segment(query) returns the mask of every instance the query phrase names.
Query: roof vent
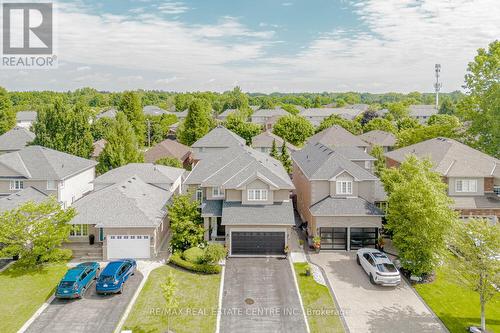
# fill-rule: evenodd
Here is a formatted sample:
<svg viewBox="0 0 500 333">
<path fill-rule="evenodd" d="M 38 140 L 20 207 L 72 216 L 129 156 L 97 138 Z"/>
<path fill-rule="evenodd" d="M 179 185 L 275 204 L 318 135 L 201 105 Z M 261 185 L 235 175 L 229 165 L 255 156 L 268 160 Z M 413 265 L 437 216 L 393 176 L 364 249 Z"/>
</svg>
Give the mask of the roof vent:
<svg viewBox="0 0 500 333">
<path fill-rule="evenodd" d="M 126 189 L 126 186 L 124 185 L 120 186 L 124 189 Z"/>
</svg>

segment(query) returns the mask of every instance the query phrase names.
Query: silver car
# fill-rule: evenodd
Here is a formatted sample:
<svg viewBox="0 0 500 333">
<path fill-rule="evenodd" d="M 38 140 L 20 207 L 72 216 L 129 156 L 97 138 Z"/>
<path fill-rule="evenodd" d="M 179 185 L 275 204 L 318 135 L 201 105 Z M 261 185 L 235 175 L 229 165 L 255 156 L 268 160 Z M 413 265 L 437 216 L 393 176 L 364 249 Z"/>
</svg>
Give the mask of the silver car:
<svg viewBox="0 0 500 333">
<path fill-rule="evenodd" d="M 386 286 L 395 286 L 399 285 L 401 281 L 401 277 L 400 273 L 396 267 L 387 256 L 386 254 L 372 248 L 362 248 L 357 251 L 357 263 L 362 266 L 365 271 L 369 276 L 371 283 Z"/>
</svg>

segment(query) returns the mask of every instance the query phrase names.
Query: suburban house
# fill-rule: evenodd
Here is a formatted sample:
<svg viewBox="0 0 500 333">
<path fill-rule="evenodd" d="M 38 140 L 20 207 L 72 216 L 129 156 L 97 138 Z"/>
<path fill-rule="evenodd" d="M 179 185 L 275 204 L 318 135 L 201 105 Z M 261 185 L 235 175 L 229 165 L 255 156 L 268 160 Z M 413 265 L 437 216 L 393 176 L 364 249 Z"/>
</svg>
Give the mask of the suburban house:
<svg viewBox="0 0 500 333">
<path fill-rule="evenodd" d="M 370 145 L 369 150 L 370 153 L 374 146 L 378 146 L 382 147 L 384 152 L 387 152 L 393 149 L 396 144 L 397 139 L 395 135 L 391 133 L 385 131 L 379 130 L 374 130 L 367 132 L 360 135 L 358 137 Z"/>
<path fill-rule="evenodd" d="M 230 147 L 238 146 L 242 146 L 246 145 L 246 141 L 242 138 L 233 132 L 220 125 L 211 130 L 211 131 L 191 145 L 191 148 L 193 152 L 193 158 L 195 162 L 205 156 L 216 152 L 220 153 L 221 151 L 226 149 Z"/>
<path fill-rule="evenodd" d="M 105 139 L 101 139 L 96 141 L 93 143 L 93 151 L 91 155 L 91 159 L 96 160 L 97 160 L 99 156 L 102 152 L 107 142 Z"/>
<path fill-rule="evenodd" d="M 41 203 L 49 198 L 49 195 L 33 187 L 27 187 L 27 188 L 4 197 L 0 197 L 0 214 L 5 211 L 14 209 L 27 202 Z"/>
<path fill-rule="evenodd" d="M 426 123 L 431 116 L 438 113 L 438 111 L 434 105 L 410 105 L 409 107 L 409 111 L 410 117 L 417 119 L 421 124 Z"/>
<path fill-rule="evenodd" d="M 171 113 L 157 106 L 152 105 L 148 105 L 143 107 L 143 111 L 144 115 L 149 116 L 160 116 L 164 114 L 168 114 Z"/>
<path fill-rule="evenodd" d="M 376 206 L 375 202 L 385 202 L 386 196 L 380 182 L 376 176 L 360 165 L 350 160 L 344 155 L 345 149 L 340 153 L 337 148 L 328 147 L 319 142 L 314 142 L 306 145 L 303 149 L 292 154 L 293 164 L 293 180 L 296 190 L 296 207 L 303 221 L 307 222 L 307 232 L 310 240 L 316 236 L 321 237 L 321 250 L 354 250 L 364 247 L 375 247 L 382 223 L 383 212 Z M 363 151 L 354 147 L 345 147 L 352 150 Z"/>
<path fill-rule="evenodd" d="M 144 153 L 145 161 L 149 163 L 154 163 L 159 160 L 167 157 L 174 158 L 178 160 L 182 163 L 184 167 L 188 167 L 192 164 L 191 155 L 191 151 L 190 147 L 182 144 L 174 140 L 166 139 L 149 149 Z"/>
<path fill-rule="evenodd" d="M 114 108 L 110 108 L 105 111 L 98 114 L 97 114 L 95 118 L 97 119 L 106 118 L 115 119 L 116 116 L 119 111 L 118 110 Z"/>
<path fill-rule="evenodd" d="M 337 115 L 345 119 L 351 120 L 363 112 L 363 110 L 358 108 L 329 108 L 323 107 L 325 108 L 309 108 L 302 111 L 299 115 L 303 117 L 309 121 L 314 127 L 319 126 L 324 119 L 332 115 Z"/>
<path fill-rule="evenodd" d="M 28 146 L 18 151 L 0 155 L 0 196 L 7 196 L 27 188 L 32 187 L 48 195 L 53 195 L 65 208 L 71 205 L 77 200 L 87 193 L 93 190 L 93 181 L 95 177 L 95 170 L 96 162 L 40 146 Z"/>
<path fill-rule="evenodd" d="M 206 240 L 226 243 L 230 256 L 284 255 L 290 236 L 291 228 L 294 224 L 293 204 L 290 198 L 290 192 L 294 187 L 287 173 L 280 162 L 265 154 L 244 145 L 236 145 L 221 151 L 216 151 L 208 154 L 194 166 L 184 183 L 187 188 L 195 192 L 195 198 L 201 203 L 201 212 L 204 222 Z"/>
<path fill-rule="evenodd" d="M 272 146 L 274 141 L 279 152 L 284 142 L 282 138 L 274 134 L 269 130 L 267 130 L 257 135 L 252 138 L 252 147 L 255 149 L 268 154 L 271 152 Z M 299 148 L 287 142 L 286 145 L 287 149 L 291 152 L 299 150 Z"/>
<path fill-rule="evenodd" d="M 261 109 L 254 111 L 251 117 L 251 122 L 256 124 L 261 125 L 267 130 L 272 128 L 279 118 L 286 116 L 291 114 L 283 109 L 278 107 L 273 109 Z"/>
<path fill-rule="evenodd" d="M 74 226 L 68 246 L 78 249 L 88 244 L 90 235 L 92 235 L 96 243 L 93 247 L 100 250 L 98 254 L 105 259 L 112 259 L 128 257 L 133 258 L 151 258 L 157 255 L 168 234 L 167 205 L 175 193 L 180 193 L 182 180 L 185 170 L 181 169 L 147 163 L 133 163 L 112 170 L 100 176 L 95 179 L 95 190 L 77 201 L 74 206 L 78 214 L 71 222 Z"/>
<path fill-rule="evenodd" d="M 448 186 L 448 194 L 454 201 L 453 208 L 460 212 L 462 218 L 477 217 L 488 218 L 496 222 L 500 216 L 500 160 L 479 151 L 452 139 L 444 138 L 435 138 L 386 153 L 385 155 L 388 167 L 398 167 L 410 153 L 420 158 L 429 158 L 434 165 L 432 169 L 442 175 L 444 181 Z"/>
<path fill-rule="evenodd" d="M 20 150 L 25 147 L 31 142 L 35 139 L 35 134 L 31 132 L 26 128 L 22 127 L 16 127 L 6 132 L 0 136 L 0 154 L 8 153 Z"/>
<path fill-rule="evenodd" d="M 36 123 L 37 116 L 37 112 L 35 111 L 18 111 L 16 114 L 16 126 L 21 127 L 28 129 L 30 129 L 30 128 L 35 121 Z"/>
<path fill-rule="evenodd" d="M 226 109 L 226 110 L 219 114 L 217 117 L 220 121 L 225 121 L 229 115 L 234 113 L 238 111 L 237 109 Z"/>
</svg>

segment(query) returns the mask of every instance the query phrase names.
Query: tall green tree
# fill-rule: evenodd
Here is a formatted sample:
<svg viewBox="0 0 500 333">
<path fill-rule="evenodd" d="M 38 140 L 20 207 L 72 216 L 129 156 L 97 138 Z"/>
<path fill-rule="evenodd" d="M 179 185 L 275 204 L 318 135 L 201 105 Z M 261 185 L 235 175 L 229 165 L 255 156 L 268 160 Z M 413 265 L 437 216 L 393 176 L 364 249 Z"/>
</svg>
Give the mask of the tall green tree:
<svg viewBox="0 0 500 333">
<path fill-rule="evenodd" d="M 16 122 L 16 115 L 14 109 L 12 108 L 12 104 L 8 92 L 2 87 L 0 87 L 0 135 L 10 130 L 15 126 Z"/>
<path fill-rule="evenodd" d="M 189 146 L 205 135 L 216 125 L 211 113 L 211 105 L 206 99 L 200 98 L 195 98 L 189 106 L 188 114 L 185 120 L 178 129 L 177 136 L 180 142 Z"/>
<path fill-rule="evenodd" d="M 393 122 L 390 121 L 384 118 L 374 118 L 374 119 L 370 121 L 364 126 L 363 130 L 364 132 L 368 132 L 374 130 L 380 130 L 391 133 L 397 133 L 397 129 Z"/>
<path fill-rule="evenodd" d="M 273 139 L 272 145 L 270 153 L 270 156 L 278 160 L 279 160 L 279 155 L 276 143 L 276 140 Z"/>
<path fill-rule="evenodd" d="M 376 158 L 376 162 L 375 160 L 374 165 L 375 171 L 374 169 L 375 174 L 379 177 L 381 177 L 386 167 L 386 161 L 384 155 L 384 151 L 382 147 L 377 145 L 376 145 L 372 148 L 371 155 Z"/>
<path fill-rule="evenodd" d="M 441 104 L 439 107 L 439 114 L 455 115 L 457 111 L 456 106 L 451 100 L 450 98 L 445 98 L 441 103 Z"/>
<path fill-rule="evenodd" d="M 247 112 L 249 108 L 249 104 L 248 97 L 245 93 L 243 93 L 240 87 L 236 86 L 232 91 L 227 94 L 227 99 L 225 105 L 225 109 L 236 109 Z"/>
<path fill-rule="evenodd" d="M 486 321 L 485 304 L 499 292 L 495 287 L 500 285 L 500 261 L 497 259 L 500 252 L 500 228 L 496 225 L 485 219 L 470 219 L 465 222 L 459 221 L 455 224 L 455 228 L 450 241 L 450 247 L 455 249 L 455 253 L 450 256 L 451 261 L 449 267 L 450 271 L 458 283 L 464 286 L 468 289 L 479 294 L 481 321 L 481 330 L 486 333 Z"/>
<path fill-rule="evenodd" d="M 238 111 L 229 115 L 223 125 L 228 129 L 239 135 L 241 137 L 245 139 L 247 145 L 251 145 L 253 137 L 257 135 L 262 131 L 262 127 L 260 125 L 245 121 L 246 116 L 239 111 Z"/>
<path fill-rule="evenodd" d="M 409 271 L 413 274 L 420 275 L 432 272 L 438 263 L 443 252 L 446 248 L 445 240 L 449 234 L 453 221 L 458 218 L 457 213 L 450 208 L 452 201 L 447 195 L 447 185 L 441 180 L 441 175 L 431 170 L 433 164 L 428 160 L 421 160 L 413 155 L 409 155 L 399 168 L 386 169 L 381 176 L 388 195 L 387 228 L 393 232 L 393 244 L 398 250 L 403 268 Z"/>
<path fill-rule="evenodd" d="M 362 129 L 361 124 L 354 120 L 348 120 L 334 114 L 324 119 L 316 129 L 316 133 L 320 132 L 325 129 L 329 128 L 335 125 L 339 125 L 345 129 L 353 134 L 358 135 L 362 133 Z"/>
<path fill-rule="evenodd" d="M 0 242 L 3 246 L 0 251 L 0 257 L 10 257 L 15 255 L 19 255 L 19 260 L 23 265 L 30 266 L 34 266 L 44 262 L 62 260 L 71 258 L 71 251 L 60 249 L 60 245 L 68 239 L 71 228 L 70 221 L 76 216 L 76 212 L 74 208 L 63 209 L 56 199 L 52 197 L 41 203 L 28 202 L 23 204 L 12 210 L 6 211 L 0 214 Z"/>
<path fill-rule="evenodd" d="M 441 119 L 436 121 L 436 123 L 427 126 L 423 126 L 416 128 L 400 131 L 397 135 L 397 148 L 403 147 L 427 140 L 438 137 L 444 137 L 454 139 L 458 137 L 460 132 L 461 127 L 459 126 L 457 127 L 455 122 L 451 119 Z M 439 116 L 445 116 L 444 114 Z"/>
<path fill-rule="evenodd" d="M 402 102 L 393 102 L 395 103 L 390 103 L 387 105 L 388 113 L 393 116 L 394 120 L 398 120 L 409 116 L 409 110 L 407 104 L 406 104 Z"/>
<path fill-rule="evenodd" d="M 33 125 L 35 136 L 33 144 L 42 146 L 86 158 L 89 158 L 93 150 L 93 139 L 90 122 L 91 116 L 90 111 L 81 103 L 77 103 L 72 109 L 66 104 L 59 97 L 52 105 L 41 110 L 37 114 L 37 120 Z"/>
<path fill-rule="evenodd" d="M 200 213 L 198 201 L 193 200 L 193 196 L 191 192 L 175 196 L 168 208 L 168 215 L 170 222 L 170 228 L 172 232 L 172 237 L 170 241 L 170 245 L 174 251 L 180 250 L 183 251 L 189 248 L 202 244 L 204 240 L 204 231 L 203 222 Z"/>
<path fill-rule="evenodd" d="M 306 119 L 300 116 L 287 115 L 279 118 L 273 128 L 273 133 L 279 136 L 288 142 L 292 143 L 293 145 L 300 146 L 311 136 L 314 134 L 314 128 L 310 122 Z"/>
<path fill-rule="evenodd" d="M 121 111 L 117 115 L 116 119 L 105 138 L 107 142 L 103 150 L 99 156 L 97 170 L 100 174 L 104 173 L 111 169 L 116 168 L 131 163 L 139 163 L 144 161 L 144 156 L 138 149 L 138 145 L 134 131 L 131 125 L 127 120 L 126 116 Z"/>
<path fill-rule="evenodd" d="M 123 93 L 119 106 L 119 110 L 123 112 L 130 123 L 131 124 L 137 139 L 138 143 L 140 146 L 144 145 L 144 141 L 146 130 L 146 121 L 144 113 L 142 109 L 141 100 L 140 96 L 135 92 L 131 91 L 127 91 Z"/>
<path fill-rule="evenodd" d="M 290 156 L 290 155 L 286 146 L 286 141 L 284 141 L 282 147 L 281 146 L 281 151 L 279 159 L 282 162 L 283 166 L 287 172 L 287 173 L 291 174 L 292 172 L 292 162 Z"/>
</svg>

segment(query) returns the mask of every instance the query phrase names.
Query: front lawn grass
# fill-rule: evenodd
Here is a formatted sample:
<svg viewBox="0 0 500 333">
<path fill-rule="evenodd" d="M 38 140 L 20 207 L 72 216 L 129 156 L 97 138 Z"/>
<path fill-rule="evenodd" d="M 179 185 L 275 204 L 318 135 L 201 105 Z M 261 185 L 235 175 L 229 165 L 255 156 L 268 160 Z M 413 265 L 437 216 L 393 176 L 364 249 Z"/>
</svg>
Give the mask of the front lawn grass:
<svg viewBox="0 0 500 333">
<path fill-rule="evenodd" d="M 135 333 L 150 332 L 167 332 L 167 317 L 165 306 L 165 301 L 163 297 L 160 285 L 164 282 L 171 271 L 176 283 L 176 297 L 178 302 L 177 315 L 170 316 L 170 330 L 177 333 L 214 332 L 216 327 L 216 322 L 220 282 L 221 274 L 204 275 L 191 272 L 172 266 L 163 266 L 152 271 L 149 277 L 124 325 L 124 330 L 131 330 Z"/>
<path fill-rule="evenodd" d="M 444 323 L 451 333 L 464 333 L 469 326 L 480 326 L 480 313 L 479 294 L 468 290 L 452 281 L 445 265 L 436 270 L 436 279 L 431 283 L 415 285 L 415 288 L 428 305 Z M 486 326 L 489 332 L 500 332 L 500 294 L 498 294 L 486 304 Z"/>
<path fill-rule="evenodd" d="M 295 263 L 294 267 L 301 296 L 308 320 L 311 333 L 321 332 L 322 333 L 326 332 L 330 333 L 337 332 L 344 332 L 344 329 L 336 307 L 328 288 L 317 283 L 312 276 L 306 276 L 305 271 L 306 263 Z M 321 312 L 322 310 L 327 311 L 326 314 Z"/>
<path fill-rule="evenodd" d="M 67 270 L 66 263 L 55 263 L 40 266 L 36 268 L 29 269 L 23 268 L 16 264 L 14 264 L 0 274 L 0 332 L 6 333 L 15 332 L 19 329 L 54 292 L 59 281 L 63 276 Z"/>
</svg>

